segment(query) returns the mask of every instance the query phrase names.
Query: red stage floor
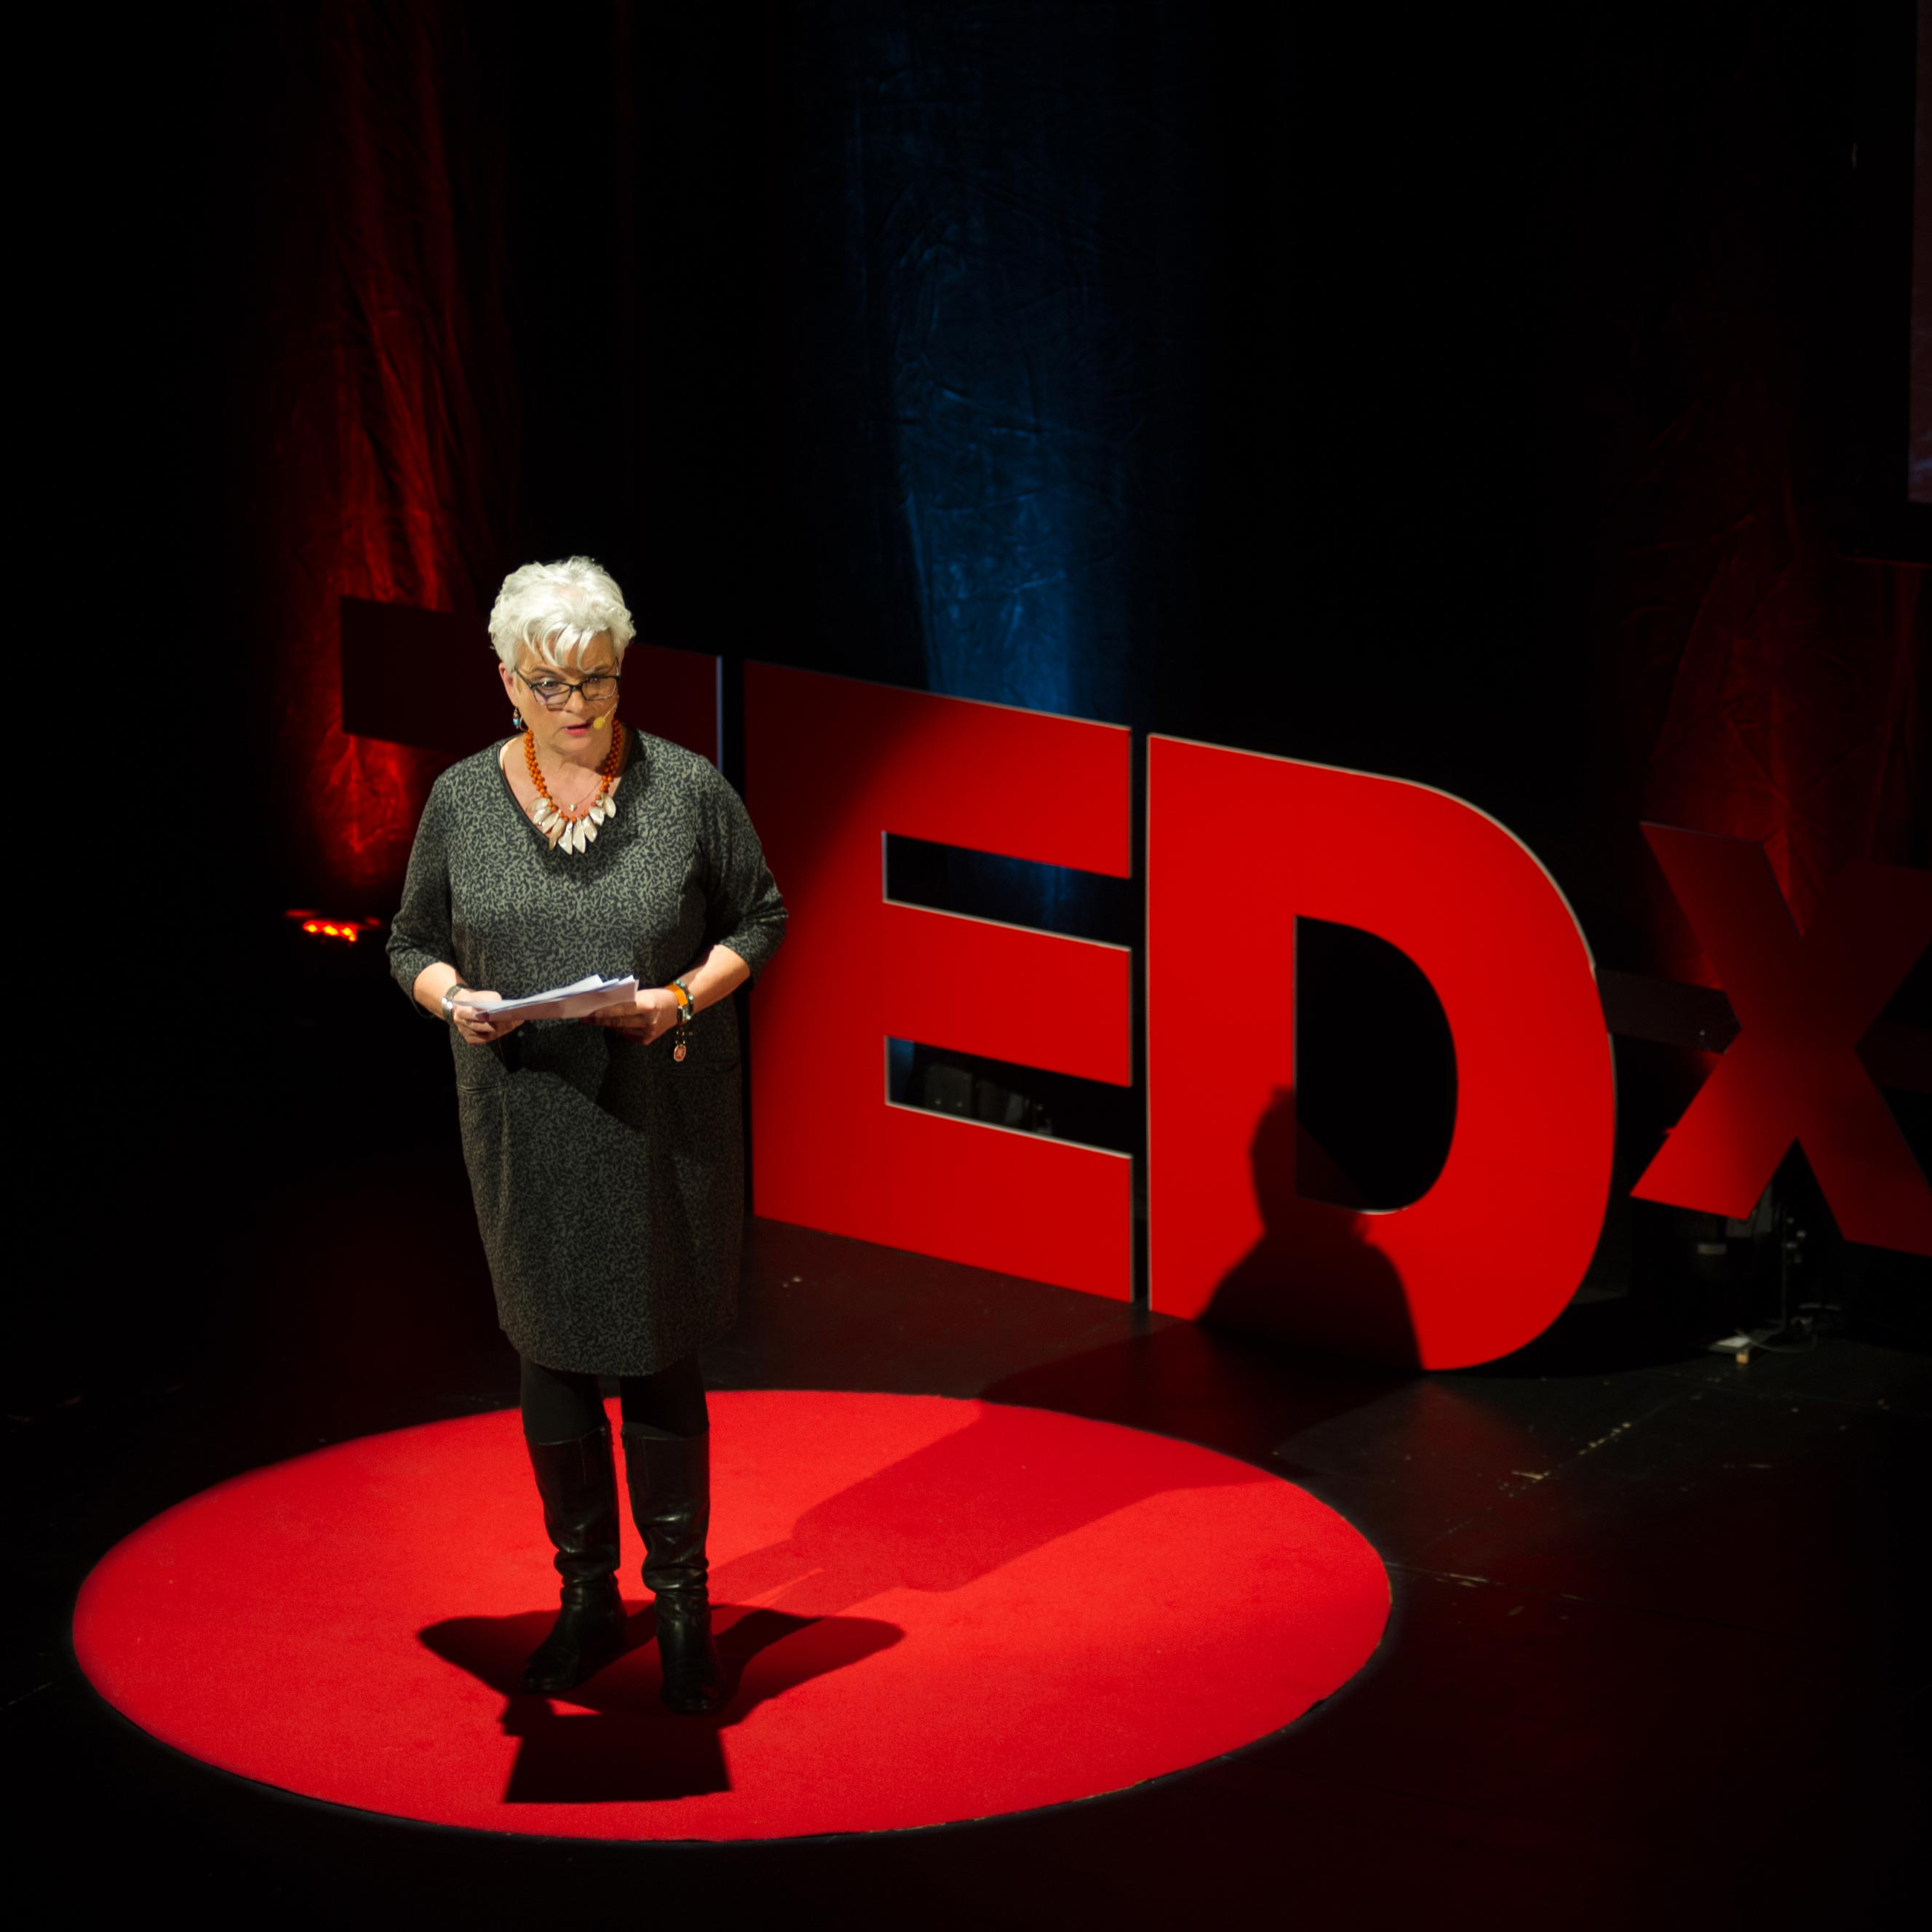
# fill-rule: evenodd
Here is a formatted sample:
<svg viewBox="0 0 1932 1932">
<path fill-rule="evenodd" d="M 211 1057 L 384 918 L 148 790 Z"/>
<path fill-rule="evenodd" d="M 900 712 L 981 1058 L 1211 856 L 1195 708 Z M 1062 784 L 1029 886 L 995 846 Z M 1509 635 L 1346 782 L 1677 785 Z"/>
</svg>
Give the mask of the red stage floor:
<svg viewBox="0 0 1932 1932">
<path fill-rule="evenodd" d="M 713 1393 L 712 1594 L 722 1652 L 742 1680 L 726 1712 L 706 1720 L 664 1712 L 636 1540 L 626 1525 L 626 1592 L 638 1605 L 632 1652 L 565 1700 L 513 1695 L 520 1660 L 549 1626 L 555 1584 L 515 1412 L 507 1411 L 361 1438 L 238 1478 L 169 1509 L 110 1551 L 81 1590 L 73 1631 L 80 1664 L 104 1698 L 160 1741 L 244 1778 L 368 1811 L 492 1831 L 616 1839 L 737 1839 L 904 1828 L 1036 1808 L 1118 1790 L 1222 1754 L 1288 1724 L 1346 1682 L 1376 1648 L 1390 1606 L 1384 1568 L 1367 1541 L 1336 1512 L 1262 1468 L 1181 1441 L 1040 1409 L 937 1396 L 776 1390 Z"/>
</svg>

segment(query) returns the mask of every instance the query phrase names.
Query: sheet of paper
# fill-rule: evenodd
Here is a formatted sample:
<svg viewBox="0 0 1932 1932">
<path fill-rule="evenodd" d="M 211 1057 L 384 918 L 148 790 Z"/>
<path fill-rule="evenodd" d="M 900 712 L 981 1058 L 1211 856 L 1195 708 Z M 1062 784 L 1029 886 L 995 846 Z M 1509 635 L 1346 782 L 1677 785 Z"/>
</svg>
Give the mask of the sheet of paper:
<svg viewBox="0 0 1932 1932">
<path fill-rule="evenodd" d="M 481 1010 L 502 1014 L 514 1014 L 524 1019 L 578 1018 L 608 1007 L 630 1004 L 638 985 L 634 975 L 610 980 L 592 975 L 571 985 L 500 1001 Z"/>
</svg>

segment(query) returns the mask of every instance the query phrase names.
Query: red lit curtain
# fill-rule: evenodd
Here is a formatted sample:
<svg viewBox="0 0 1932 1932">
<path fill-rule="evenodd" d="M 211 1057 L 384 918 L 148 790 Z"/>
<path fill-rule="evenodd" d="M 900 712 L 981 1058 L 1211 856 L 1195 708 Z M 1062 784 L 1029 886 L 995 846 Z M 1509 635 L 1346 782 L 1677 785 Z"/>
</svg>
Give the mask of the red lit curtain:
<svg viewBox="0 0 1932 1932">
<path fill-rule="evenodd" d="M 1643 123 L 1606 147 L 1599 178 L 1646 216 L 1637 240 L 1593 217 L 1582 222 L 1582 244 L 1606 265 L 1602 294 L 1619 318 L 1594 350 L 1622 387 L 1626 455 L 1606 514 L 1617 554 L 1609 707 L 1622 790 L 1614 831 L 1641 868 L 1653 968 L 1708 984 L 1710 970 L 1655 869 L 1626 830 L 1637 818 L 1762 842 L 1802 928 L 1840 866 L 1854 857 L 1927 865 L 1922 694 L 1928 621 L 1922 570 L 1841 554 L 1826 508 L 1833 491 L 1832 416 L 1850 393 L 1835 339 L 1852 278 L 1840 251 L 1854 245 L 1834 196 L 1838 161 L 1806 112 L 1815 92 L 1803 36 L 1787 28 L 1732 49 L 1683 118 L 1676 149 Z M 1818 34 L 1815 62 L 1844 58 L 1838 38 Z"/>
<path fill-rule="evenodd" d="M 1862 856 L 1923 865 L 1926 854 L 1913 850 L 1915 788 L 1922 782 L 1920 685 L 1926 656 L 1920 571 L 1840 556 L 1793 484 L 1798 433 L 1787 400 L 1750 381 L 1716 388 L 1658 434 L 1634 507 L 1639 530 L 1624 556 L 1630 592 L 1618 710 L 1646 819 L 1762 842 L 1802 927 L 1844 862 Z M 1658 894 L 1654 900 L 1664 969 L 1676 977 L 1709 980 L 1694 940 Z"/>
<path fill-rule="evenodd" d="M 502 116 L 466 10 L 458 5 L 350 4 L 290 10 L 281 19 L 273 81 L 287 110 L 260 188 L 264 309 L 255 330 L 257 392 L 246 400 L 254 528 L 254 622 L 276 684 L 276 765 L 290 888 L 363 910 L 394 892 L 439 755 L 344 734 L 340 728 L 337 602 L 343 594 L 446 611 L 484 610 L 512 548 L 518 418 L 503 303 Z"/>
</svg>

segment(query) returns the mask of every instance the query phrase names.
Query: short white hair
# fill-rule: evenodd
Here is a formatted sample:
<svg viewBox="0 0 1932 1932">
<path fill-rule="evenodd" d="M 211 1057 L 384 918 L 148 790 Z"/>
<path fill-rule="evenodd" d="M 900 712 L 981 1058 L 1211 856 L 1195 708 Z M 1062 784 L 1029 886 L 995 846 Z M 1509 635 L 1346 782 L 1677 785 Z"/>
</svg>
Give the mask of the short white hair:
<svg viewBox="0 0 1932 1932">
<path fill-rule="evenodd" d="M 557 562 L 526 564 L 506 576 L 490 615 L 488 627 L 491 644 L 501 662 L 511 670 L 518 670 L 520 650 L 526 646 L 540 663 L 562 669 L 576 665 L 584 646 L 599 634 L 608 633 L 620 662 L 635 631 L 618 584 L 593 559 L 578 555 Z"/>
</svg>

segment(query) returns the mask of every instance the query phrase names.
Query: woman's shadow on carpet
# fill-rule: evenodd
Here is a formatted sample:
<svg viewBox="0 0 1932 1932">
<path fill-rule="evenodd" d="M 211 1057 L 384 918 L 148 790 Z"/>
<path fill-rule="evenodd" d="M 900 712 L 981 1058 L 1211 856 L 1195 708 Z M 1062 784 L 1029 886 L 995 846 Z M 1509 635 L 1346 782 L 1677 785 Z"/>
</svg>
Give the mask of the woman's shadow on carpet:
<svg viewBox="0 0 1932 1932">
<path fill-rule="evenodd" d="M 851 1482 L 800 1513 L 788 1535 L 712 1565 L 710 1580 L 719 1648 L 734 1693 L 725 1708 L 707 1720 L 670 1714 L 660 1705 L 656 1653 L 639 1656 L 655 1631 L 652 1612 L 633 1617 L 632 1649 L 564 1700 L 586 1714 L 567 1714 L 516 1689 L 525 1658 L 548 1632 L 554 1612 L 446 1619 L 421 1632 L 425 1646 L 506 1696 L 504 1728 L 524 1741 L 506 1793 L 506 1802 L 603 1802 L 674 1797 L 729 1789 L 719 1732 L 794 1685 L 853 1664 L 902 1640 L 902 1627 L 850 1612 L 887 1591 L 952 1594 L 1089 1525 L 1176 1487 L 1172 1443 L 1162 1437 L 1123 1429 L 1102 1456 L 1045 1465 L 1036 1413 L 990 1402 L 977 1406 L 970 1420 Z M 1189 1488 L 1274 1480 L 1270 1473 L 1217 1458 L 1196 1465 Z M 762 1600 L 761 1604 L 726 1624 L 731 1604 Z"/>
<path fill-rule="evenodd" d="M 548 1633 L 555 1613 L 548 1610 L 508 1616 L 446 1618 L 418 1634 L 434 1654 L 467 1672 L 507 1700 L 501 1720 L 505 1733 L 522 1740 L 503 1798 L 506 1803 L 593 1803 L 665 1800 L 730 1789 L 719 1734 L 722 1726 L 741 1722 L 758 1705 L 813 1678 L 845 1667 L 900 1641 L 904 1631 L 881 1620 L 845 1616 L 798 1616 L 768 1609 L 751 1610 L 726 1627 L 720 1614 L 716 1639 L 733 1695 L 724 1709 L 706 1718 L 671 1713 L 660 1701 L 654 1612 L 649 1606 L 632 1612 L 625 1654 L 561 1700 L 524 1694 L 518 1685 L 526 1659 Z M 758 1653 L 783 1640 L 783 1649 L 759 1671 L 755 1690 L 746 1683 L 747 1667 Z"/>
</svg>

